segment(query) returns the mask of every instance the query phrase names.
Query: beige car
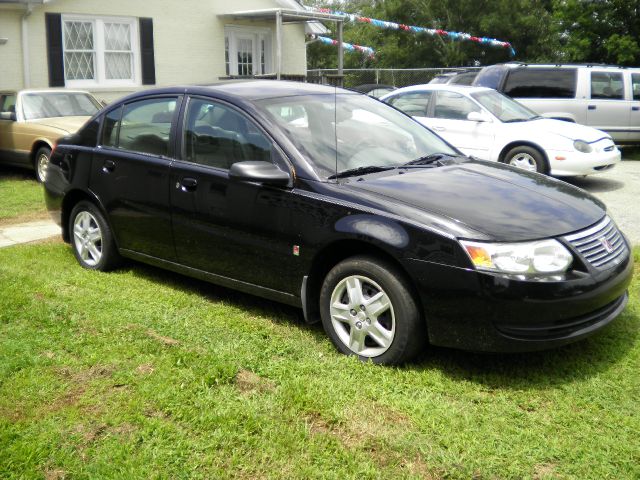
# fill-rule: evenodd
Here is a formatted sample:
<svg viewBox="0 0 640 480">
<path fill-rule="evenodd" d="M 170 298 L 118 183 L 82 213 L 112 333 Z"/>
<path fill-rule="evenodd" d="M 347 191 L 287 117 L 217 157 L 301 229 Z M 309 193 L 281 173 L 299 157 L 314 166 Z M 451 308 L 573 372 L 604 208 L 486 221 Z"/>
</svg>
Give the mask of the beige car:
<svg viewBox="0 0 640 480">
<path fill-rule="evenodd" d="M 6 91 L 0 93 L 0 164 L 19 166 L 35 169 L 37 181 L 44 181 L 51 152 L 59 138 L 75 132 L 94 114 L 101 108 L 101 104 L 88 92 L 67 90 L 24 90 L 16 92 Z"/>
</svg>

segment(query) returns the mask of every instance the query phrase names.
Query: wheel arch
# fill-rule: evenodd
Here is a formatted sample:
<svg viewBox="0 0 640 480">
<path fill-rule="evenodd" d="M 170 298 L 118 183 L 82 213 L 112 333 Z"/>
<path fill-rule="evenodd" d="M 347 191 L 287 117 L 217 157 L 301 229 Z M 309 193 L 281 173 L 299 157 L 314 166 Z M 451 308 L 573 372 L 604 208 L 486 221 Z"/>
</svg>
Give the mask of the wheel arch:
<svg viewBox="0 0 640 480">
<path fill-rule="evenodd" d="M 51 150 L 55 149 L 53 145 L 48 139 L 40 138 L 35 140 L 31 147 L 30 156 L 30 161 L 31 165 L 35 167 L 36 155 L 40 148 L 45 147 L 49 148 Z"/>
<path fill-rule="evenodd" d="M 311 266 L 303 284 L 303 308 L 305 315 L 305 322 L 310 323 L 316 323 L 320 321 L 320 289 L 326 276 L 333 267 L 345 259 L 358 255 L 366 255 L 378 258 L 394 266 L 404 275 L 410 286 L 423 319 L 424 313 L 421 300 L 415 288 L 415 283 L 406 268 L 390 253 L 384 248 L 374 243 L 358 239 L 340 239 L 326 245 L 316 253 L 312 261 Z"/>
<path fill-rule="evenodd" d="M 515 140 L 506 144 L 502 149 L 498 157 L 498 161 L 501 163 L 505 163 L 505 158 L 508 152 L 514 148 L 522 146 L 530 147 L 536 149 L 542 156 L 545 162 L 547 173 L 550 169 L 550 162 L 545 150 L 538 144 L 534 142 L 530 141 L 522 140 Z"/>
<path fill-rule="evenodd" d="M 74 207 L 81 201 L 85 200 L 90 202 L 96 206 L 102 213 L 106 221 L 111 224 L 101 203 L 95 195 L 80 189 L 75 189 L 66 193 L 62 202 L 61 213 L 61 223 L 63 240 L 68 243 L 71 241 L 69 226 L 70 215 Z"/>
</svg>

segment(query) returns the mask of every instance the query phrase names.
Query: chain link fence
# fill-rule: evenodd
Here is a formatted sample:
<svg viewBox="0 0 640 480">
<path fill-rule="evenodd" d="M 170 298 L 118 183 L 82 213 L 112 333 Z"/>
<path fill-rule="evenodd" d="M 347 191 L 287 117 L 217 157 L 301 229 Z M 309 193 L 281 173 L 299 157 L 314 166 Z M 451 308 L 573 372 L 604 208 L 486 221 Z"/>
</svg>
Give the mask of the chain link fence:
<svg viewBox="0 0 640 480">
<path fill-rule="evenodd" d="M 475 70 L 479 70 L 482 67 L 461 67 L 459 68 L 427 68 L 405 69 L 344 69 L 342 76 L 338 75 L 338 69 L 313 69 L 307 71 L 307 82 L 312 83 L 335 85 L 351 88 L 359 85 L 368 84 L 375 84 L 390 85 L 398 87 L 427 83 L 436 76 L 445 73 L 451 73 Z"/>
</svg>

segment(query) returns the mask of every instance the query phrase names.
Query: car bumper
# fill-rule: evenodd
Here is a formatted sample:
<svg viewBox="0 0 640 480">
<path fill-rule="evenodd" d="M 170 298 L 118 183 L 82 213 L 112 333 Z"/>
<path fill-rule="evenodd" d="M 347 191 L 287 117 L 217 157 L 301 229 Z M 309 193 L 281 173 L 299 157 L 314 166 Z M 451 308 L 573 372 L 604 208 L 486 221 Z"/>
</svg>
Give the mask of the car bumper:
<svg viewBox="0 0 640 480">
<path fill-rule="evenodd" d="M 560 176 L 565 176 L 586 175 L 603 172 L 612 168 L 613 166 L 621 161 L 621 153 L 616 147 L 611 151 L 607 152 L 603 151 L 590 153 L 551 151 L 546 151 L 549 161 L 551 175 Z M 564 158 L 564 160 L 557 160 L 556 157 Z"/>
<path fill-rule="evenodd" d="M 473 270 L 447 266 L 418 260 L 408 260 L 407 267 L 415 282 L 421 298 L 431 344 L 475 351 L 506 352 L 519 352 L 541 350 L 567 344 L 589 336 L 614 320 L 624 310 L 628 297 L 627 290 L 633 274 L 633 257 L 628 253 L 627 259 L 610 269 L 564 281 L 544 282 L 514 280 Z"/>
</svg>

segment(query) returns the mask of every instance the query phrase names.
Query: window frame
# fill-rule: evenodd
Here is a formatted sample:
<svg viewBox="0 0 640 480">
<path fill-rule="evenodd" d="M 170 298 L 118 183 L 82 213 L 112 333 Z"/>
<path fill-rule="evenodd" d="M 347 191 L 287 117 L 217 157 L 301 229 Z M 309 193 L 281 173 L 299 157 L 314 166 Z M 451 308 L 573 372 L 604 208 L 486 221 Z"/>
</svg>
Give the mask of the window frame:
<svg viewBox="0 0 640 480">
<path fill-rule="evenodd" d="M 63 14 L 61 18 L 62 32 L 62 51 L 65 87 L 74 88 L 119 87 L 135 87 L 141 85 L 141 52 L 138 19 L 134 17 Z M 75 22 L 92 23 L 94 66 L 94 79 L 73 80 L 67 79 L 67 73 L 64 67 L 64 56 L 67 51 L 65 30 L 67 22 Z M 106 59 L 105 38 L 105 23 L 117 23 L 129 25 L 132 60 L 131 59 L 132 79 L 106 79 Z"/>
<path fill-rule="evenodd" d="M 135 98 L 123 103 L 118 104 L 100 114 L 100 125 L 97 137 L 97 148 L 102 149 L 125 153 L 131 155 L 139 155 L 165 158 L 174 160 L 178 159 L 178 151 L 176 144 L 177 135 L 181 134 L 181 129 L 178 128 L 180 116 L 183 110 L 185 102 L 185 96 L 182 94 L 160 94 Z M 156 155 L 152 153 L 142 152 L 128 149 L 120 147 L 120 131 L 125 109 L 129 105 L 143 101 L 154 100 L 161 100 L 163 99 L 171 99 L 176 101 L 176 105 L 174 111 L 169 133 L 168 146 L 168 150 L 167 155 Z M 104 132 L 106 125 L 106 116 L 115 111 L 119 111 L 118 128 L 116 136 L 116 145 L 107 145 L 104 141 Z"/>
<path fill-rule="evenodd" d="M 255 27 L 240 25 L 224 25 L 224 38 L 225 72 L 227 76 L 236 77 L 251 77 L 270 74 L 274 73 L 273 30 L 268 27 Z M 240 75 L 238 68 L 238 41 L 244 39 L 252 39 L 252 75 Z"/>
</svg>

